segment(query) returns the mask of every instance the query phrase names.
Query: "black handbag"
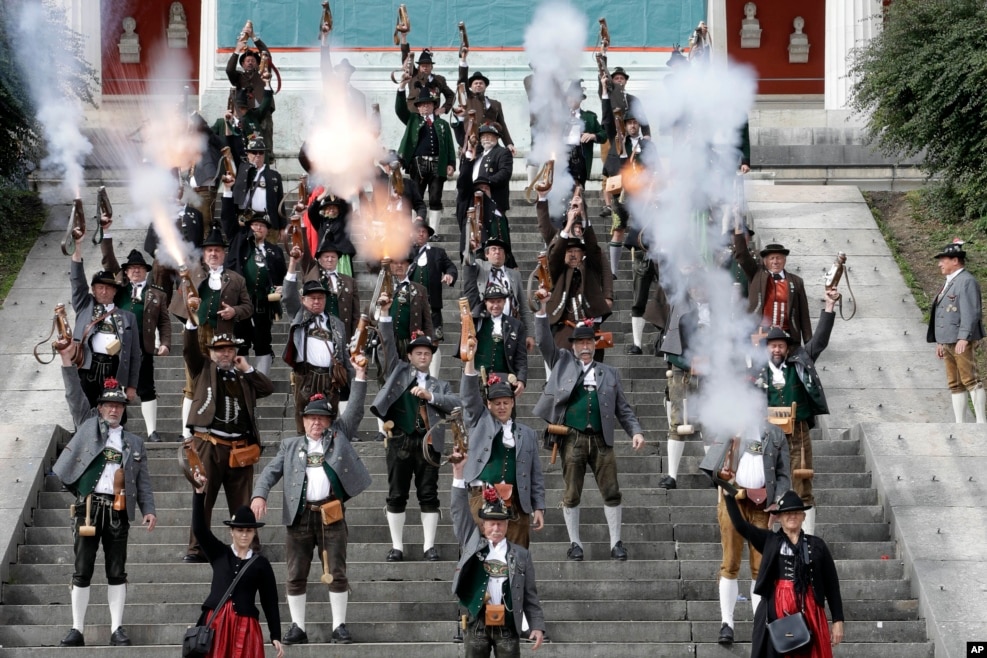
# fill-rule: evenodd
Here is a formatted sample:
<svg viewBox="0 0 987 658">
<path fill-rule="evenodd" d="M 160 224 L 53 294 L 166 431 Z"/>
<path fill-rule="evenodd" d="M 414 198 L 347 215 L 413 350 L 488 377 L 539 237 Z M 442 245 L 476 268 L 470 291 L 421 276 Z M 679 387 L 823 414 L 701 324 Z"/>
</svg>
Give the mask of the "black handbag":
<svg viewBox="0 0 987 658">
<path fill-rule="evenodd" d="M 205 658 L 210 652 L 213 643 L 215 632 L 210 626 L 216 615 L 230 597 L 236 585 L 251 563 L 258 557 L 255 553 L 242 567 L 204 625 L 187 628 L 182 643 L 182 658 Z"/>
<path fill-rule="evenodd" d="M 804 614 L 800 611 L 791 615 L 785 616 L 767 624 L 767 628 L 771 643 L 776 653 L 783 655 L 793 652 L 809 644 L 812 640 L 812 635 L 808 627 Z"/>
</svg>

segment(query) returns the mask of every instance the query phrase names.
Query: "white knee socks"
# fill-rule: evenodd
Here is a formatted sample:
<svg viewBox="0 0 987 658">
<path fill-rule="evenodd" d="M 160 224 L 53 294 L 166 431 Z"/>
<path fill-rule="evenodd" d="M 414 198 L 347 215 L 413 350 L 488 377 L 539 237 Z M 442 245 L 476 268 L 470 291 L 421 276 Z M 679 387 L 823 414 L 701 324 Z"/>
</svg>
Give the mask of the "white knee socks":
<svg viewBox="0 0 987 658">
<path fill-rule="evenodd" d="M 678 470 L 681 458 L 684 452 L 685 442 L 673 439 L 667 440 L 668 458 L 668 475 L 674 479 L 678 479 Z"/>
<path fill-rule="evenodd" d="M 71 600 L 73 623 L 73 628 L 84 634 L 85 617 L 90 597 L 90 587 L 82 587 L 72 586 L 71 591 Z"/>
<path fill-rule="evenodd" d="M 638 347 L 642 347 L 644 328 L 645 330 L 645 321 L 644 317 L 632 317 L 631 318 L 632 336 L 634 345 Z"/>
<path fill-rule="evenodd" d="M 621 504 L 616 506 L 604 506 L 605 516 L 607 521 L 609 532 L 611 549 L 621 540 L 622 508 Z"/>
<path fill-rule="evenodd" d="M 306 628 L 306 610 L 307 594 L 299 595 L 287 595 L 287 602 L 289 609 L 292 622 L 296 624 L 301 631 L 305 632 Z"/>
<path fill-rule="evenodd" d="M 119 585 L 108 585 L 107 590 L 107 598 L 111 621 L 111 633 L 115 632 L 122 624 L 124 609 L 126 601 L 126 583 Z"/>
<path fill-rule="evenodd" d="M 348 599 L 348 593 L 344 592 L 340 593 L 330 592 L 330 602 L 332 617 L 333 630 L 346 623 L 346 618 Z"/>
<path fill-rule="evenodd" d="M 582 546 L 580 538 L 580 532 L 579 528 L 580 520 L 580 510 L 578 506 L 576 507 L 563 507 L 563 514 L 569 537 L 570 542 Z"/>
<path fill-rule="evenodd" d="M 762 597 L 754 592 L 755 582 L 756 581 L 752 580 L 750 586 L 750 598 L 752 606 L 752 612 L 755 613 L 760 602 Z"/>
<path fill-rule="evenodd" d="M 392 547 L 403 552 L 404 548 L 403 543 L 403 531 L 406 517 L 406 513 L 396 513 L 386 512 L 386 515 L 390 531 L 392 542 Z"/>
<path fill-rule="evenodd" d="M 734 627 L 734 611 L 739 591 L 738 581 L 735 579 L 726 579 L 721 576 L 719 582 L 719 598 L 721 613 L 721 623 L 725 623 L 732 628 Z"/>
<path fill-rule="evenodd" d="M 155 400 L 141 402 L 141 410 L 143 418 L 145 422 L 147 436 L 149 436 L 156 431 L 157 423 L 157 414 L 158 402 L 155 398 Z"/>
<path fill-rule="evenodd" d="M 423 512 L 421 515 L 423 530 L 423 551 L 427 551 L 434 547 L 437 528 L 439 521 L 440 514 L 436 512 L 427 513 Z"/>
<path fill-rule="evenodd" d="M 976 423 L 981 424 L 987 423 L 987 410 L 985 410 L 985 406 L 987 406 L 987 392 L 982 386 L 969 392 L 973 405 L 976 418 Z"/>
</svg>

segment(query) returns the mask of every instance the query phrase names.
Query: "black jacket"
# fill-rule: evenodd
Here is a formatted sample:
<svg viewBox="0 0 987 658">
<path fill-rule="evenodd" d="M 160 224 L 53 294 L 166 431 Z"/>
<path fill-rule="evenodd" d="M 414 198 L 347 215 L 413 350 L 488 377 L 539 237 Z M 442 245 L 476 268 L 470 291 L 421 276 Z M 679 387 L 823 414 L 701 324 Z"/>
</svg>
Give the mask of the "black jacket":
<svg viewBox="0 0 987 658">
<path fill-rule="evenodd" d="M 453 280 L 452 285 L 455 285 L 458 275 L 458 269 L 450 259 L 444 249 L 427 243 L 426 246 L 417 249 L 408 274 L 409 279 L 417 281 L 415 273 L 420 255 L 423 248 L 427 256 L 428 279 L 424 285 L 427 289 L 430 307 L 437 310 L 443 308 L 443 284 L 441 280 L 443 275 L 450 274 Z"/>
<path fill-rule="evenodd" d="M 782 531 L 774 532 L 751 525 L 740 514 L 736 501 L 731 497 L 725 497 L 726 508 L 737 532 L 750 542 L 751 546 L 761 552 L 762 558 L 758 577 L 753 591 L 764 598 L 754 615 L 751 655 L 770 658 L 776 656 L 766 631 L 766 624 L 776 618 L 774 597 L 778 574 L 778 559 L 781 547 L 786 542 Z M 828 601 L 833 622 L 844 621 L 844 614 L 838 576 L 833 558 L 826 544 L 821 538 L 811 535 L 805 535 L 809 547 L 811 586 L 815 601 L 821 607 Z M 829 637 L 814 637 L 812 642 L 829 642 Z"/>
<path fill-rule="evenodd" d="M 232 198 L 223 196 L 221 214 L 223 231 L 229 242 L 226 259 L 224 266 L 245 277 L 245 266 L 248 259 L 252 257 L 254 241 L 253 234 L 249 226 L 239 226 Z M 267 241 L 265 248 L 265 258 L 271 284 L 277 286 L 282 285 L 287 269 L 287 265 L 284 253 L 280 246 Z"/>
<path fill-rule="evenodd" d="M 210 592 L 202 606 L 202 612 L 197 623 L 203 625 L 207 618 L 207 611 L 215 608 L 233 580 L 242 561 L 235 555 L 230 545 L 221 541 L 214 535 L 205 519 L 204 504 L 205 494 L 193 494 L 192 529 L 212 567 L 212 578 Z M 237 615 L 259 619 L 259 610 L 254 602 L 258 592 L 268 624 L 271 640 L 281 640 L 281 629 L 277 585 L 273 569 L 267 558 L 260 554 L 238 583 L 230 598 Z"/>
</svg>

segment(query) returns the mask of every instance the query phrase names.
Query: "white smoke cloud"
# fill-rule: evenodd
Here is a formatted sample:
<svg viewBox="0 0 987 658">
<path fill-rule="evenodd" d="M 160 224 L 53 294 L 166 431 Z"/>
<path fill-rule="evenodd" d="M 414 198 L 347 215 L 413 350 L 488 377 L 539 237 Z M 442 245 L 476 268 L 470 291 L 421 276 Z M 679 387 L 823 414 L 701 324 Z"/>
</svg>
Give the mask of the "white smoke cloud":
<svg viewBox="0 0 987 658">
<path fill-rule="evenodd" d="M 570 115 L 564 94 L 571 81 L 578 78 L 587 34 L 587 17 L 565 0 L 552 0 L 540 5 L 525 33 L 524 45 L 526 56 L 533 66 L 530 100 L 530 112 L 536 118 L 532 129 L 532 146 L 531 159 L 540 164 L 552 158 L 556 159 L 553 188 L 548 196 L 550 211 L 554 216 L 565 211 L 564 201 L 572 187 L 573 180 L 567 169 L 568 153 L 565 137 Z"/>
<path fill-rule="evenodd" d="M 15 44 L 14 53 L 22 70 L 37 113 L 37 118 L 43 128 L 48 154 L 42 162 L 42 168 L 53 170 L 54 175 L 62 175 L 62 183 L 57 189 L 55 201 L 66 201 L 78 196 L 83 182 L 83 167 L 86 157 L 92 150 L 92 145 L 82 133 L 83 115 L 82 105 L 78 98 L 69 92 L 69 74 L 79 69 L 79 62 L 58 38 L 62 31 L 51 24 L 44 8 L 40 2 L 24 2 L 16 23 L 16 31 L 12 36 Z"/>
<path fill-rule="evenodd" d="M 755 320 L 749 317 L 728 272 L 716 264 L 717 256 L 733 237 L 733 224 L 720 221 L 719 212 L 731 210 L 742 184 L 738 173 L 740 132 L 755 97 L 756 83 L 748 69 L 713 65 L 681 67 L 665 78 L 660 87 L 640 94 L 650 122 L 660 125 L 662 137 L 655 138 L 660 160 L 659 189 L 632 202 L 631 209 L 635 224 L 642 229 L 653 259 L 662 263 L 661 281 L 673 304 L 684 303 L 688 287 L 698 285 L 704 288 L 711 307 L 711 326 L 695 338 L 687 358 L 695 356 L 704 360 L 700 400 L 690 400 L 690 411 L 698 415 L 708 435 L 726 437 L 763 421 L 766 406 L 764 393 L 753 388 L 746 378 L 747 366 L 754 355 L 750 337 L 755 328 Z M 706 221 L 708 209 L 714 209 L 713 221 Z"/>
</svg>

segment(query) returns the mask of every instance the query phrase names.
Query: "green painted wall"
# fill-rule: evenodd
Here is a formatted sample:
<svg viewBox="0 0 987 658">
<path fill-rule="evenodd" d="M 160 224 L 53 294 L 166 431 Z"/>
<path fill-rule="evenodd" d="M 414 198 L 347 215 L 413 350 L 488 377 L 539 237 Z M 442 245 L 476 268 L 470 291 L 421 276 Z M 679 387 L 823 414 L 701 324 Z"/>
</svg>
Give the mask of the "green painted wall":
<svg viewBox="0 0 987 658">
<path fill-rule="evenodd" d="M 413 29 L 408 40 L 412 47 L 456 47 L 459 43 L 457 23 L 465 20 L 472 47 L 523 47 L 524 31 L 538 3 L 531 0 L 499 0 L 492 2 L 406 0 Z M 572 3 L 587 15 L 588 48 L 594 46 L 598 32 L 597 18 L 605 16 L 611 31 L 611 47 L 668 47 L 675 43 L 685 46 L 695 25 L 704 18 L 705 0 L 576 0 Z M 256 33 L 271 47 L 308 47 L 317 45 L 322 4 L 317 0 L 218 0 L 218 43 L 220 47 L 232 47 L 246 18 L 253 20 Z M 392 35 L 399 3 L 358 0 L 330 0 L 334 19 L 334 46 L 343 47 L 384 48 L 393 46 Z"/>
</svg>

